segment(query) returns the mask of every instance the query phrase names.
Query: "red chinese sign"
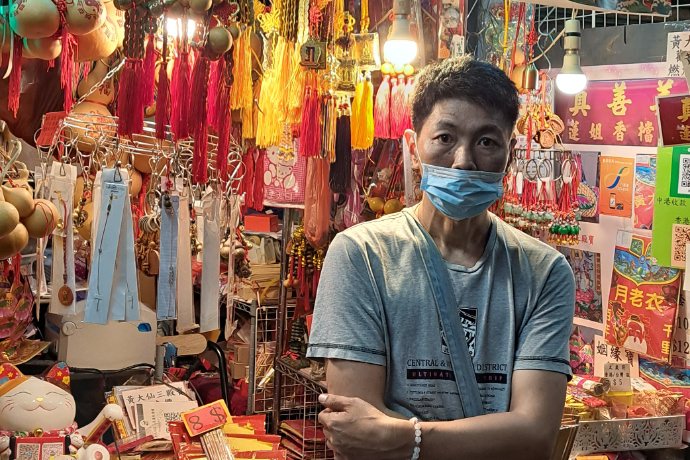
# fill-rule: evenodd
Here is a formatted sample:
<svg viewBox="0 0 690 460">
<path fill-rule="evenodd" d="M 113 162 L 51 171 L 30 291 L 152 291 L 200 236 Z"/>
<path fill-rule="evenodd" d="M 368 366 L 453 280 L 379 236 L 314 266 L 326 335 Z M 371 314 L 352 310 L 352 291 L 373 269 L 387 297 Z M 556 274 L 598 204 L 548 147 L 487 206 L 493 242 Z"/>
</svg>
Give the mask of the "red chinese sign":
<svg viewBox="0 0 690 460">
<path fill-rule="evenodd" d="M 661 129 L 662 139 L 662 145 L 669 146 L 686 144 L 690 143 L 690 94 L 684 94 L 675 96 L 659 97 L 658 101 L 659 113 L 659 121 Z"/>
<path fill-rule="evenodd" d="M 605 329 L 605 339 L 609 343 L 654 359 L 669 362 L 671 353 L 671 346 L 680 288 L 680 270 L 657 266 L 651 256 L 651 237 L 639 235 L 632 235 L 629 246 L 616 245 L 614 263 Z"/>
<path fill-rule="evenodd" d="M 555 111 L 565 121 L 566 127 L 563 137 L 564 143 L 579 144 L 645 146 L 656 147 L 658 136 L 657 108 L 656 97 L 685 93 L 689 90 L 686 80 L 682 78 L 667 78 L 662 80 L 651 79 L 612 81 L 590 81 L 586 90 L 576 95 L 567 95 L 557 91 L 555 99 Z"/>
</svg>

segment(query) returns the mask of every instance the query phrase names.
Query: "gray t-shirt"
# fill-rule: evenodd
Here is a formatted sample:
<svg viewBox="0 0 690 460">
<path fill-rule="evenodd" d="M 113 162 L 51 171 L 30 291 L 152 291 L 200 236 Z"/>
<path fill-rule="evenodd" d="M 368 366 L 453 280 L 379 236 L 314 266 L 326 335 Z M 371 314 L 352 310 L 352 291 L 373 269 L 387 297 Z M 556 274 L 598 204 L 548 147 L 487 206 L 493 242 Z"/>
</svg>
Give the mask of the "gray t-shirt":
<svg viewBox="0 0 690 460">
<path fill-rule="evenodd" d="M 409 235 L 422 231 L 409 210 L 350 228 L 336 237 L 330 247 L 324 264 L 316 300 L 308 350 L 308 357 L 343 359 L 386 366 L 387 379 L 384 402 L 388 408 L 407 416 L 417 416 L 425 420 L 452 420 L 462 418 L 463 412 L 439 316 L 432 300 L 419 295 L 424 269 L 414 250 L 419 241 Z M 570 376 L 569 343 L 574 306 L 574 281 L 571 269 L 562 255 L 551 247 L 515 229 L 492 215 L 491 233 L 483 256 L 471 269 L 446 263 L 457 302 L 457 319 L 464 328 L 485 412 L 504 412 L 509 409 L 512 372 L 521 369 L 553 371 Z"/>
</svg>

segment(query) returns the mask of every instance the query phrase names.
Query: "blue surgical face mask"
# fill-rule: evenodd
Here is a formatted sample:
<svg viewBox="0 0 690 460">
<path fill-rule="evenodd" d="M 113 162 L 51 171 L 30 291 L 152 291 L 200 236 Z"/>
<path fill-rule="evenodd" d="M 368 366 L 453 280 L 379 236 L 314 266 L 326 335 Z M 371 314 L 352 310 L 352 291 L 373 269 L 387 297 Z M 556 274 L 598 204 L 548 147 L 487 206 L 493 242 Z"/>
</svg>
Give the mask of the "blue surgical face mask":
<svg viewBox="0 0 690 460">
<path fill-rule="evenodd" d="M 504 173 L 462 170 L 424 164 L 421 183 L 421 187 L 435 208 L 448 217 L 454 220 L 462 220 L 478 215 L 486 210 L 503 195 L 503 183 Z"/>
</svg>

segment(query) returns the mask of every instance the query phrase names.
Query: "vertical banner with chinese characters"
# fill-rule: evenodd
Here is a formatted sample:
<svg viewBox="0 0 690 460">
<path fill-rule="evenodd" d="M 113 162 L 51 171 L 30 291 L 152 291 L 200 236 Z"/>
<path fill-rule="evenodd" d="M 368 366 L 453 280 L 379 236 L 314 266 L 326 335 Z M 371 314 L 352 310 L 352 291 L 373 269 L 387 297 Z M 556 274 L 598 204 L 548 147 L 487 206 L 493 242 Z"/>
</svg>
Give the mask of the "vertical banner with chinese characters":
<svg viewBox="0 0 690 460">
<path fill-rule="evenodd" d="M 613 272 L 609 296 L 605 334 L 606 342 L 654 359 L 669 362 L 671 357 L 671 346 L 680 288 L 680 270 L 657 266 L 651 256 L 651 237 L 618 231 L 618 243 L 615 249 Z"/>
<path fill-rule="evenodd" d="M 633 186 L 634 172 L 634 158 L 603 156 L 600 159 L 600 201 L 599 210 L 601 214 L 623 217 L 631 217 L 632 211 Z"/>
<path fill-rule="evenodd" d="M 600 188 L 599 152 L 579 152 L 581 161 L 581 180 L 577 192 L 578 203 L 582 218 L 582 221 L 595 223 L 599 223 L 599 199 L 600 195 L 599 186 Z"/>
<path fill-rule="evenodd" d="M 686 244 L 690 242 L 690 147 L 684 146 L 659 148 L 657 155 L 656 185 L 654 199 L 654 207 L 653 230 L 654 246 L 652 254 L 660 265 L 686 269 Z"/>
<path fill-rule="evenodd" d="M 666 63 L 668 67 L 667 75 L 670 77 L 678 77 L 684 75 L 684 68 L 681 53 L 683 51 L 690 51 L 690 32 L 669 32 L 667 36 L 667 42 Z"/>
<path fill-rule="evenodd" d="M 658 134 L 656 97 L 687 93 L 688 87 L 685 78 L 666 78 L 661 80 L 655 79 L 623 80 L 619 81 L 590 81 L 587 90 L 575 95 L 567 95 L 561 92 L 555 93 L 555 111 L 564 121 L 567 128 L 563 136 L 563 142 L 571 144 L 637 146 L 656 147 Z"/>
<path fill-rule="evenodd" d="M 649 155 L 639 154 L 636 156 L 635 171 L 635 180 L 633 204 L 633 214 L 634 228 L 648 230 L 652 229 L 654 205 L 654 194 L 656 175 L 656 155 Z"/>
</svg>

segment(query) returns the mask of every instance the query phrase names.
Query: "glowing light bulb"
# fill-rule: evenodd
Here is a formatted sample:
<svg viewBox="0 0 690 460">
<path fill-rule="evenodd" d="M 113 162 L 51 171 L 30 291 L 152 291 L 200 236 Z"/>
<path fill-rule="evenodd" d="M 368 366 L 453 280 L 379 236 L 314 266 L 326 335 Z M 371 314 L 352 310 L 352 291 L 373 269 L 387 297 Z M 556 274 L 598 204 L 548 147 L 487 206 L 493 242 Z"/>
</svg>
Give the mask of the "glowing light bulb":
<svg viewBox="0 0 690 460">
<path fill-rule="evenodd" d="M 166 22 L 166 29 L 168 36 L 172 38 L 176 38 L 180 36 L 182 32 L 182 20 L 177 18 L 168 18 Z M 194 34 L 196 29 L 196 22 L 191 19 L 187 19 L 187 36 L 191 38 Z"/>
<path fill-rule="evenodd" d="M 415 40 L 409 40 L 389 39 L 384 45 L 384 57 L 386 61 L 391 63 L 396 66 L 403 66 L 412 62 L 417 57 L 418 46 Z"/>
<path fill-rule="evenodd" d="M 556 83 L 558 90 L 566 94 L 578 94 L 586 88 L 587 84 L 587 77 L 582 73 L 576 74 L 578 73 L 571 74 L 559 73 L 556 77 Z"/>
</svg>

